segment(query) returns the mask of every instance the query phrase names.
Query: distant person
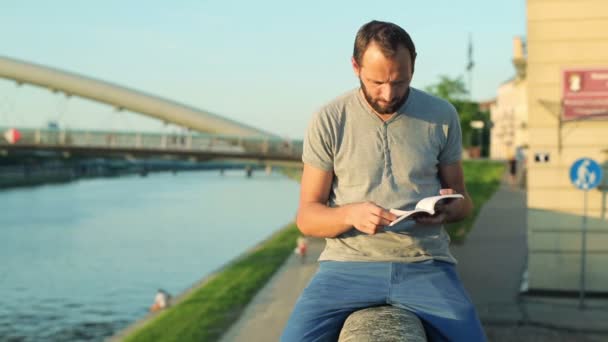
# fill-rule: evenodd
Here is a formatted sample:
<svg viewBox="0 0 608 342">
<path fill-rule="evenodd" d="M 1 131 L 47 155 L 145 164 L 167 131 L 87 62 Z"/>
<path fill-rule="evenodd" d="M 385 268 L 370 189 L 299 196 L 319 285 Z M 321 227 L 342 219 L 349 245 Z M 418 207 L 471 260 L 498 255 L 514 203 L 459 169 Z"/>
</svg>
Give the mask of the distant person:
<svg viewBox="0 0 608 342">
<path fill-rule="evenodd" d="M 513 152 L 509 152 L 508 160 L 509 182 L 512 186 L 516 185 L 517 167 L 517 160 Z"/>
<path fill-rule="evenodd" d="M 168 307 L 169 306 L 171 297 L 169 293 L 168 293 L 162 289 L 159 289 L 156 294 L 155 297 L 153 305 L 150 308 L 150 312 L 156 312 L 164 309 Z"/>
<path fill-rule="evenodd" d="M 516 165 L 517 182 L 519 186 L 524 187 L 526 186 L 527 168 L 527 157 L 525 152 L 525 148 L 522 146 L 518 146 L 515 153 Z"/>
<path fill-rule="evenodd" d="M 302 263 L 304 263 L 306 258 L 308 247 L 308 243 L 307 239 L 303 236 L 299 236 L 296 243 L 296 249 L 295 247 L 294 253 L 298 255 L 299 256 Z"/>
<path fill-rule="evenodd" d="M 351 64 L 361 86 L 338 97 L 322 108 L 313 116 L 304 138 L 302 160 L 304 164 L 297 217 L 297 225 L 303 235 L 326 238 L 319 268 L 297 301 L 281 338 L 283 342 L 302 341 L 336 341 L 346 319 L 352 312 L 365 308 L 389 304 L 410 311 L 419 317 L 430 341 L 456 341 L 477 342 L 487 340 L 474 307 L 456 272 L 455 261 L 449 250 L 449 237 L 444 228 L 445 223 L 460 221 L 469 215 L 472 209 L 472 202 L 464 183 L 462 163 L 462 136 L 458 112 L 449 102 L 410 86 L 416 58 L 415 46 L 407 32 L 393 23 L 373 21 L 362 26 L 356 36 Z M 387 226 L 398 217 L 390 212 L 390 208 L 410 210 L 422 198 L 436 195 L 460 193 L 465 198 L 448 202 L 439 213 Z"/>
</svg>

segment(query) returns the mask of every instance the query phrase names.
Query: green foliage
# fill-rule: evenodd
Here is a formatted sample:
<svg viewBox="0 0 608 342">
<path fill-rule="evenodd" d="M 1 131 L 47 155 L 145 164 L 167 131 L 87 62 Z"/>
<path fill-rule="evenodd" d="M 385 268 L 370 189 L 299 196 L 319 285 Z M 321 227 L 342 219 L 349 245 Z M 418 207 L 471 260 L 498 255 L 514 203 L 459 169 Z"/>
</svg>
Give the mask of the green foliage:
<svg viewBox="0 0 608 342">
<path fill-rule="evenodd" d="M 467 190 L 472 199 L 474 206 L 472 214 L 466 219 L 457 223 L 449 224 L 446 228 L 453 242 L 458 243 L 463 242 L 467 234 L 471 230 L 477 216 L 485 202 L 487 202 L 498 188 L 505 170 L 505 166 L 502 162 L 479 161 L 463 161 L 463 168 Z"/>
<path fill-rule="evenodd" d="M 148 341 L 216 341 L 233 324 L 256 293 L 267 283 L 270 278 L 292 252 L 299 232 L 296 226 L 292 223 L 269 239 L 260 247 L 212 277 L 208 282 L 192 293 L 180 303 L 161 313 L 152 321 L 126 338 L 127 342 Z"/>
<path fill-rule="evenodd" d="M 444 75 L 439 75 L 440 81 L 437 83 L 426 87 L 425 90 L 430 93 L 434 95 L 447 100 L 452 103 L 457 101 L 461 102 L 466 101 L 468 91 L 461 76 L 454 78 Z"/>
<path fill-rule="evenodd" d="M 463 139 L 463 147 L 478 146 L 483 142 L 482 155 L 488 156 L 490 116 L 489 112 L 481 112 L 478 103 L 472 101 L 468 99 L 468 91 L 461 77 L 451 78 L 442 74 L 438 83 L 426 87 L 425 90 L 434 95 L 449 101 L 456 109 L 460 117 Z M 482 120 L 485 124 L 484 129 L 480 132 L 470 127 L 472 120 Z"/>
<path fill-rule="evenodd" d="M 489 143 L 490 113 L 486 111 L 480 111 L 478 103 L 465 101 L 457 101 L 452 103 L 458 111 L 460 118 L 462 133 L 463 146 L 466 147 L 483 145 L 482 156 L 488 156 Z M 471 122 L 475 120 L 483 121 L 485 125 L 482 130 L 471 128 Z"/>
</svg>

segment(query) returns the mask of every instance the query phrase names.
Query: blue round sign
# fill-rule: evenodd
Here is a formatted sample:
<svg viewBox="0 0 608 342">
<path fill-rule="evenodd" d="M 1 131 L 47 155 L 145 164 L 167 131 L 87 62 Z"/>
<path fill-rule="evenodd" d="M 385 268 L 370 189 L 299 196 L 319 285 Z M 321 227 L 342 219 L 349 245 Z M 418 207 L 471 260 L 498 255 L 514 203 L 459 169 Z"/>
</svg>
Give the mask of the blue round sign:
<svg viewBox="0 0 608 342">
<path fill-rule="evenodd" d="M 570 169 L 570 179 L 573 184 L 578 188 L 582 190 L 587 190 L 592 189 L 596 187 L 601 183 L 603 175 L 602 169 L 600 165 L 595 161 L 589 158 L 583 158 L 576 160 Z"/>
</svg>

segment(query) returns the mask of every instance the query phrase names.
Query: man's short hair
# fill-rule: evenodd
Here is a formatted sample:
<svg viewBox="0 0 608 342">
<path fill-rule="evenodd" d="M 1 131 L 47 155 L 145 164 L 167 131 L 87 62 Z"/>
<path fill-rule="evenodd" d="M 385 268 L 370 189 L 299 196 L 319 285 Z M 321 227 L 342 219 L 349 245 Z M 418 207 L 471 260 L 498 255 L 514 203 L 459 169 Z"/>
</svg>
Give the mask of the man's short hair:
<svg viewBox="0 0 608 342">
<path fill-rule="evenodd" d="M 387 57 L 394 56 L 400 45 L 408 49 L 413 67 L 414 61 L 416 56 L 416 52 L 414 44 L 409 34 L 404 29 L 393 23 L 374 20 L 363 25 L 358 31 L 355 39 L 353 55 L 356 62 L 361 66 L 362 57 L 369 45 L 373 42 L 378 44 L 383 53 Z"/>
</svg>

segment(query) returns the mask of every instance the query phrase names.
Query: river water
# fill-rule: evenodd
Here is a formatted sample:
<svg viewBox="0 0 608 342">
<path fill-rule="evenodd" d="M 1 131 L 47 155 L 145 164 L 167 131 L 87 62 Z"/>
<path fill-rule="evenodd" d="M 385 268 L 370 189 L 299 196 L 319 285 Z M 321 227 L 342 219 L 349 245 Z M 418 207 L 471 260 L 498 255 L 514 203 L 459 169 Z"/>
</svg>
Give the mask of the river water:
<svg viewBox="0 0 608 342">
<path fill-rule="evenodd" d="M 254 173 L 253 178 L 245 178 L 245 171 L 227 171 L 223 176 L 216 171 L 151 174 L 147 177 L 132 176 L 110 179 L 84 180 L 72 183 L 0 191 L 0 340 L 31 341 L 56 341 L 103 340 L 146 314 L 158 288 L 163 288 L 175 296 L 294 219 L 297 207 L 298 183 L 278 174 Z"/>
</svg>

